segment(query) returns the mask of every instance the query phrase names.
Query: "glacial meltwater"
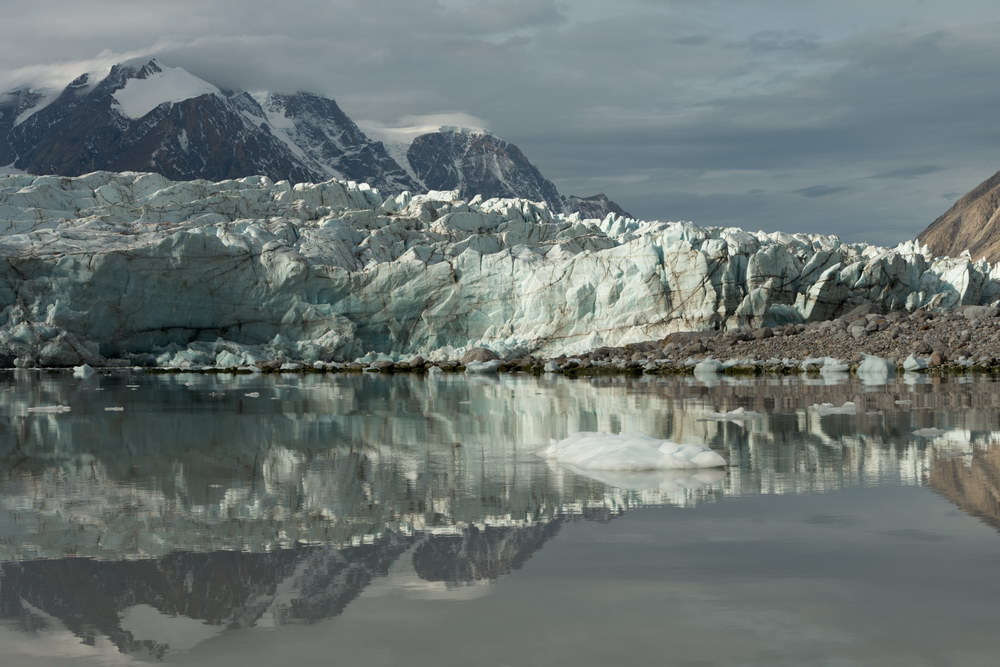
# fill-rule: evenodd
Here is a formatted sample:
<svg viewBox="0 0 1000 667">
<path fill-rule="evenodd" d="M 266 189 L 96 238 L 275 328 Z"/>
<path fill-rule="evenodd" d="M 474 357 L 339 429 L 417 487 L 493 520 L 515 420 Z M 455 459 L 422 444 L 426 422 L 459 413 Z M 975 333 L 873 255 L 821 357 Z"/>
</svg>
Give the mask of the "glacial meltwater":
<svg viewBox="0 0 1000 667">
<path fill-rule="evenodd" d="M 0 372 L 0 662 L 3 666 L 156 662 L 226 666 L 315 664 L 432 666 L 501 665 L 996 665 L 1000 591 L 1000 385 L 984 377 L 902 377 L 869 386 L 852 377 L 693 378 L 418 375 L 158 375 L 124 372 L 75 379 L 69 373 Z M 580 469 L 537 455 L 548 444 L 585 432 L 634 433 L 708 447 L 725 459 L 725 467 L 635 472 Z"/>
</svg>

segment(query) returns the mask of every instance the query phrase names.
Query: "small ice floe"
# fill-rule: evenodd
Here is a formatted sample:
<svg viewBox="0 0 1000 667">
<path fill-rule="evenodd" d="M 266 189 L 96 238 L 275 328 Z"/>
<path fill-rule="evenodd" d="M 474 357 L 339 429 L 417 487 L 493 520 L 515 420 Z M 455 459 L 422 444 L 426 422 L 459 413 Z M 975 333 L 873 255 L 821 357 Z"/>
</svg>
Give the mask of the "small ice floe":
<svg viewBox="0 0 1000 667">
<path fill-rule="evenodd" d="M 713 421 L 747 421 L 761 418 L 763 415 L 757 412 L 748 410 L 742 407 L 726 412 L 710 412 L 705 419 Z"/>
<path fill-rule="evenodd" d="M 27 408 L 28 413 L 63 413 L 71 411 L 71 407 L 66 405 L 52 405 L 48 406 L 36 406 Z"/>
<path fill-rule="evenodd" d="M 121 406 L 112 406 L 110 407 L 106 407 L 105 406 L 104 411 L 109 412 L 124 412 L 125 408 Z"/>
<path fill-rule="evenodd" d="M 682 499 L 685 492 L 701 489 L 722 482 L 726 475 L 726 471 L 717 467 L 709 468 L 642 471 L 638 472 L 628 471 L 581 470 L 577 473 L 609 486 L 624 489 L 645 491 L 650 490 L 671 496 L 677 494 Z"/>
<path fill-rule="evenodd" d="M 820 414 L 821 416 L 830 415 L 855 415 L 857 412 L 857 405 L 853 402 L 846 402 L 840 406 L 829 403 L 815 404 L 811 405 L 809 409 Z"/>
<path fill-rule="evenodd" d="M 665 470 L 720 467 L 727 464 L 724 458 L 707 447 L 697 444 L 681 444 L 636 433 L 614 435 L 606 433 L 583 432 L 574 434 L 562 440 L 552 442 L 537 453 L 541 456 L 583 470 L 628 471 Z"/>
<path fill-rule="evenodd" d="M 486 374 L 497 373 L 501 364 L 501 360 L 490 360 L 492 361 L 476 362 L 468 362 L 465 366 L 465 372 L 468 374 Z"/>
<path fill-rule="evenodd" d="M 924 370 L 929 366 L 927 359 L 915 357 L 915 356 L 911 354 L 904 360 L 903 365 L 904 370 L 908 372 L 914 372 Z"/>
<path fill-rule="evenodd" d="M 900 399 L 893 402 L 897 405 L 898 405 L 902 406 L 911 405 L 913 401 L 908 399 Z"/>
<path fill-rule="evenodd" d="M 245 395 L 243 396 L 250 398 L 259 398 L 261 393 L 257 392 L 248 392 L 243 394 Z"/>
<path fill-rule="evenodd" d="M 544 364 L 543 371 L 546 373 L 554 373 L 560 370 L 559 364 L 554 360 L 549 360 Z"/>
<path fill-rule="evenodd" d="M 721 373 L 723 369 L 723 363 L 716 359 L 712 358 L 708 358 L 698 363 L 694 366 L 694 373 L 697 375 L 708 375 Z"/>
<path fill-rule="evenodd" d="M 428 375 L 438 375 L 444 372 L 442 368 L 438 366 L 430 366 L 427 370 Z"/>
<path fill-rule="evenodd" d="M 947 431 L 943 429 L 930 427 L 928 428 L 923 428 L 913 431 L 914 435 L 926 437 L 937 437 L 942 435 L 946 433 Z"/>
<path fill-rule="evenodd" d="M 82 365 L 73 367 L 73 377 L 86 378 L 90 377 L 95 374 L 95 370 L 87 364 Z"/>
<path fill-rule="evenodd" d="M 866 355 L 857 370 L 857 374 L 864 384 L 883 384 L 887 383 L 891 375 L 895 375 L 896 367 L 894 363 L 882 358 L 872 355 Z"/>
<path fill-rule="evenodd" d="M 838 359 L 830 357 L 826 357 L 823 364 L 820 369 L 820 373 L 845 373 L 849 371 L 849 364 L 845 363 Z"/>
</svg>

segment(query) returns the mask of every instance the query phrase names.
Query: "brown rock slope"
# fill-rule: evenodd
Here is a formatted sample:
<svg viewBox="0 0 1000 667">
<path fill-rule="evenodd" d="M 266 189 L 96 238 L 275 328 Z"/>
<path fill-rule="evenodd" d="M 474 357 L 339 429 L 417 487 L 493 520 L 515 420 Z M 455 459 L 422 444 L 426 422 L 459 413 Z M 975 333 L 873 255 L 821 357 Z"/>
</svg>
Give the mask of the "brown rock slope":
<svg viewBox="0 0 1000 667">
<path fill-rule="evenodd" d="M 929 475 L 929 485 L 946 497 L 963 511 L 1000 530 L 1000 448 L 994 443 L 987 447 L 977 447 L 973 450 L 971 460 L 967 457 L 956 457 L 936 459 L 932 463 Z"/>
<path fill-rule="evenodd" d="M 919 240 L 928 245 L 936 255 L 957 256 L 968 249 L 974 259 L 984 258 L 991 262 L 1000 261 L 1000 171 L 961 198 L 945 213 L 936 220 L 918 236 Z"/>
</svg>

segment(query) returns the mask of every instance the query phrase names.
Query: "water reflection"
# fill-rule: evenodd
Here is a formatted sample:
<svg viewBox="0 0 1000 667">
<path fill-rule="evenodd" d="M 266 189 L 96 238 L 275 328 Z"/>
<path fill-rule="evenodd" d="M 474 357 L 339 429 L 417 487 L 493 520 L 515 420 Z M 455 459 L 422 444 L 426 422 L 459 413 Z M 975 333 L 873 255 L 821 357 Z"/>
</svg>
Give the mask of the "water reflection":
<svg viewBox="0 0 1000 667">
<path fill-rule="evenodd" d="M 19 633 L 51 638 L 67 633 L 93 647 L 153 658 L 199 644 L 226 628 L 281 626 L 335 617 L 362 592 L 371 596 L 387 585 L 418 596 L 466 598 L 486 592 L 485 585 L 516 570 L 571 520 L 611 520 L 632 507 L 661 504 L 692 506 L 723 497 L 829 491 L 849 486 L 930 484 L 962 509 L 1000 528 L 1000 447 L 992 445 L 1000 429 L 1000 386 L 984 380 L 937 383 L 900 378 L 878 387 L 785 378 L 763 380 L 607 378 L 571 381 L 560 378 L 262 377 L 120 375 L 78 379 L 22 372 L 0 377 L 0 618 Z M 730 459 L 727 471 L 582 475 L 538 459 L 533 452 L 550 439 L 593 430 L 644 432 L 676 441 L 706 443 Z M 764 415 L 746 423 L 707 421 L 708 413 L 741 407 Z M 857 415 L 819 415 L 810 404 L 856 402 Z M 69 405 L 69 412 L 37 412 L 29 408 Z M 913 434 L 920 429 L 940 429 L 931 436 Z"/>
</svg>

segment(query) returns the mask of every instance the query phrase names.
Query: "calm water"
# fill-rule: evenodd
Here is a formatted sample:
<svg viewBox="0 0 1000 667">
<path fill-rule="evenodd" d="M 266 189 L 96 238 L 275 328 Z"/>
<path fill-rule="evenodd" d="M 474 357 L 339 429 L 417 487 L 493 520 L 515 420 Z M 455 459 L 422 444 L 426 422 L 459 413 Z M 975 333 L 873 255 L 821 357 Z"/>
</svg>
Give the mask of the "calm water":
<svg viewBox="0 0 1000 667">
<path fill-rule="evenodd" d="M 81 380 L 57 374 L 0 373 L 0 665 L 91 663 L 430 665 L 1000 665 L 996 628 L 1000 612 L 1000 385 L 981 379 L 895 381 L 882 387 L 791 378 L 705 384 L 693 379 L 441 378 L 354 376 L 259 377 L 114 375 Z M 538 459 L 533 452 L 550 439 L 590 430 L 633 431 L 712 446 L 731 462 L 723 471 L 585 477 Z M 746 423 L 704 421 L 708 412 L 738 407 L 762 411 L 764 418 Z M 819 415 L 810 404 L 857 402 L 857 415 Z M 37 412 L 31 408 L 66 405 L 67 412 Z"/>
</svg>

